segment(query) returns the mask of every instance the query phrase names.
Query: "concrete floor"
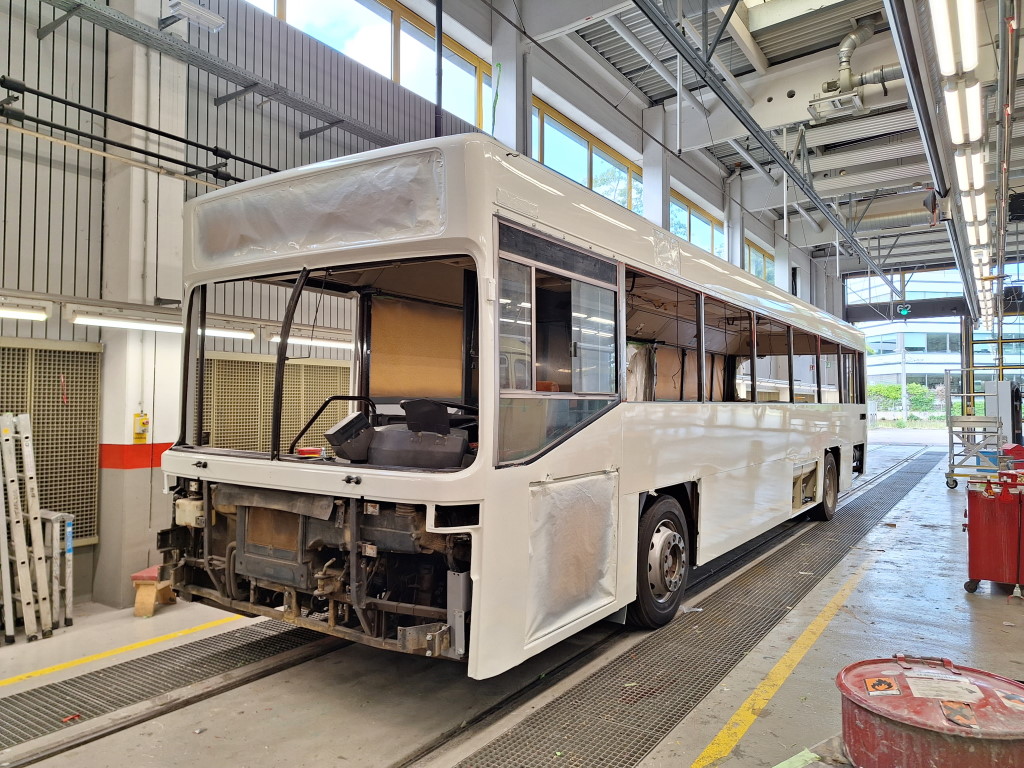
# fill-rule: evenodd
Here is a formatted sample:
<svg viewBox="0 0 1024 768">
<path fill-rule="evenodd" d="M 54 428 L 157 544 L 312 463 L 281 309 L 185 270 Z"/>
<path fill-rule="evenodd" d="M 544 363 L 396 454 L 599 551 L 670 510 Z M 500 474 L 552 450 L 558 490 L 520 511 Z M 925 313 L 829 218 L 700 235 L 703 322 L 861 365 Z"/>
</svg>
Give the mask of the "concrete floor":
<svg viewBox="0 0 1024 768">
<path fill-rule="evenodd" d="M 480 682 L 468 680 L 458 665 L 351 646 L 38 763 L 42 766 L 165 768 L 222 763 L 248 767 L 349 765 L 386 767 L 409 760 L 430 746 L 439 747 L 415 764 L 439 768 L 453 764 L 644 636 L 638 632 L 619 632 L 611 625 L 598 625 L 499 678 Z M 941 656 L 1017 679 L 1024 678 L 1024 662 L 1017 651 L 1024 641 L 1024 603 L 985 583 L 974 596 L 964 592 L 966 535 L 960 531 L 965 493 L 944 488 L 941 462 L 757 647 L 643 762 L 643 766 L 690 766 L 827 603 L 851 578 L 859 580 L 854 591 L 721 766 L 771 766 L 839 732 L 840 698 L 832 680 L 850 662 L 902 652 Z M 27 680 L 4 684 L 12 676 L 227 618 L 220 610 L 181 604 L 162 608 L 152 620 L 133 619 L 129 612 L 83 606 L 72 629 L 59 630 L 51 640 L 0 648 L 0 696 L 215 632 L 232 630 L 250 619 L 241 619 Z M 439 746 L 437 740 L 540 678 L 542 683 L 479 727 L 471 727 Z M 869 453 L 870 476 L 921 450 L 925 446 L 879 445 Z M 601 649 L 582 667 L 552 686 L 541 680 L 565 661 L 596 644 Z M 0 766 L 10 756 L 0 752 Z"/>
</svg>

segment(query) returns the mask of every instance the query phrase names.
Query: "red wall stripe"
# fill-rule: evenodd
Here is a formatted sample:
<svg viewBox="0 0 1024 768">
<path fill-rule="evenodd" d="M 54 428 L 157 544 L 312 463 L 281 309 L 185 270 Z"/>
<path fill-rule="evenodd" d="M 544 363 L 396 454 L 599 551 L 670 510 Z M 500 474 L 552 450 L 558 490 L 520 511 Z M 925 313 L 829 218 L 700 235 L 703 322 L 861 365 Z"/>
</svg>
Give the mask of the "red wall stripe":
<svg viewBox="0 0 1024 768">
<path fill-rule="evenodd" d="M 161 443 L 157 444 L 99 444 L 99 465 L 101 469 L 109 469 L 126 470 L 159 467 L 162 453 L 171 447 L 172 443 Z"/>
</svg>

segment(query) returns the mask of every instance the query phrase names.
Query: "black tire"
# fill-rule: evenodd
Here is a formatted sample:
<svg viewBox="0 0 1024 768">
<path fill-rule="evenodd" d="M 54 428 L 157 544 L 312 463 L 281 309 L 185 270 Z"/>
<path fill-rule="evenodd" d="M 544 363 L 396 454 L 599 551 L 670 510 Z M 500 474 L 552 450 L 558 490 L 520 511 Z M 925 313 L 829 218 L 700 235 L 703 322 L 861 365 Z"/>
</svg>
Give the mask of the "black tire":
<svg viewBox="0 0 1024 768">
<path fill-rule="evenodd" d="M 689 575 L 689 533 L 681 507 L 672 496 L 661 495 L 640 515 L 638 540 L 637 597 L 627 608 L 628 623 L 641 628 L 652 629 L 663 626 L 672 620 L 678 610 Z"/>
<path fill-rule="evenodd" d="M 979 580 L 972 580 L 965 581 L 964 585 L 964 589 L 969 593 L 975 593 L 979 586 Z"/>
<path fill-rule="evenodd" d="M 958 482 L 956 478 L 946 478 L 946 484 L 947 488 L 952 489 L 956 489 L 958 485 Z"/>
<path fill-rule="evenodd" d="M 822 493 L 822 501 L 811 510 L 812 519 L 827 521 L 832 519 L 836 511 L 838 500 L 838 472 L 834 456 L 831 452 L 827 452 L 824 457 L 823 468 Z"/>
</svg>

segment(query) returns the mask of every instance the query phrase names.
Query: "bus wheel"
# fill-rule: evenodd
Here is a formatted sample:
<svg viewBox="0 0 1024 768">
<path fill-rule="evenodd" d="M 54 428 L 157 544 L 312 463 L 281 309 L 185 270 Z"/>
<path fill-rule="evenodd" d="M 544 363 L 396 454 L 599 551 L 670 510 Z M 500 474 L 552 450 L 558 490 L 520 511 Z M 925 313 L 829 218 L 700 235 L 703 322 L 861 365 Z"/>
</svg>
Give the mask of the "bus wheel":
<svg viewBox="0 0 1024 768">
<path fill-rule="evenodd" d="M 838 472 L 834 456 L 831 452 L 827 452 L 824 459 L 823 470 L 823 477 L 822 500 L 812 511 L 812 518 L 819 520 L 827 521 L 832 519 L 836 511 L 838 498 Z"/>
<path fill-rule="evenodd" d="M 656 628 L 667 624 L 674 616 L 680 604 L 689 573 L 689 535 L 679 503 L 670 496 L 665 495 L 660 497 L 641 514 L 639 525 L 637 581 L 637 599 L 628 606 L 627 617 L 631 624 L 645 628 Z"/>
</svg>

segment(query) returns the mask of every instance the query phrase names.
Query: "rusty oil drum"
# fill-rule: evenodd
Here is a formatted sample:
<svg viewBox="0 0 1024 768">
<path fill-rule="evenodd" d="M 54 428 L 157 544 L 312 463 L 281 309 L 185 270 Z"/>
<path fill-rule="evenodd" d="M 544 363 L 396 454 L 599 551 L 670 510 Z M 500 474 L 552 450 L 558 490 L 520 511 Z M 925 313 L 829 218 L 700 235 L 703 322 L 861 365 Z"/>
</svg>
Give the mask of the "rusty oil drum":
<svg viewBox="0 0 1024 768">
<path fill-rule="evenodd" d="M 898 654 L 891 659 L 865 660 L 842 669 L 835 681 L 842 695 L 842 736 L 849 759 L 858 768 L 932 768 L 949 766 L 959 768 L 1024 768 L 1024 685 L 988 672 L 954 665 L 949 659 L 913 658 Z"/>
</svg>

